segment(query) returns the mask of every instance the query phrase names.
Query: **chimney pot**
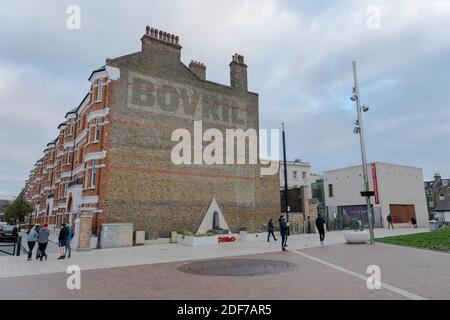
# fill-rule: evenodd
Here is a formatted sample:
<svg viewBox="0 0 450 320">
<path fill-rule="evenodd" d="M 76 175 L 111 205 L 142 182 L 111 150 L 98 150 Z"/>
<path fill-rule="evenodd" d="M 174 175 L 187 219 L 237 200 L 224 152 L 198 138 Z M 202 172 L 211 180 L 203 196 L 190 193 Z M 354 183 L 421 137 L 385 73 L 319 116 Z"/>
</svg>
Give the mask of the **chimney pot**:
<svg viewBox="0 0 450 320">
<path fill-rule="evenodd" d="M 206 67 L 203 63 L 193 60 L 192 59 L 190 65 L 189 63 L 189 68 L 191 71 L 193 73 L 199 78 L 202 80 L 206 80 Z"/>
<path fill-rule="evenodd" d="M 232 57 L 232 61 L 230 64 L 230 86 L 240 90 L 247 91 L 248 89 L 247 70 L 247 66 L 244 62 L 244 56 L 236 53 Z"/>
<path fill-rule="evenodd" d="M 175 35 L 165 31 L 152 27 L 146 26 L 146 32 L 141 39 L 142 45 L 142 51 L 163 57 L 166 59 L 177 59 L 179 62 L 181 58 L 180 50 L 183 49 L 179 43 L 179 37 Z M 161 46 L 161 42 L 163 42 L 166 44 Z"/>
</svg>

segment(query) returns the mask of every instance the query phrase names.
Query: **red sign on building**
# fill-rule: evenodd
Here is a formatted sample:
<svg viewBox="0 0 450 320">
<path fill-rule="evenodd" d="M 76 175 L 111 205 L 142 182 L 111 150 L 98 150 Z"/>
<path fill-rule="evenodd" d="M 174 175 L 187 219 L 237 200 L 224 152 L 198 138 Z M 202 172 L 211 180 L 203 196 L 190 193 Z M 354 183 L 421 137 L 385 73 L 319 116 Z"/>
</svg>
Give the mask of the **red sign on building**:
<svg viewBox="0 0 450 320">
<path fill-rule="evenodd" d="M 374 162 L 372 165 L 371 163 L 371 168 L 373 184 L 374 192 L 375 204 L 379 204 L 379 198 L 378 187 L 377 176 L 376 165 Z"/>
</svg>

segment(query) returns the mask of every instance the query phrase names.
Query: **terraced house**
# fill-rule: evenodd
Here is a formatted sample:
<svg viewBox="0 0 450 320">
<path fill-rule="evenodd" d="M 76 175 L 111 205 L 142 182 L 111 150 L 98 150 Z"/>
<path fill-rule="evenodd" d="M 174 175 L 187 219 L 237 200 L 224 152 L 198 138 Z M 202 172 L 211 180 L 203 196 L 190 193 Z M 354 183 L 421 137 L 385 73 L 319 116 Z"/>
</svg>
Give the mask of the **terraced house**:
<svg viewBox="0 0 450 320">
<path fill-rule="evenodd" d="M 173 230 L 186 229 L 197 233 L 211 204 L 216 202 L 231 232 L 243 227 L 263 227 L 269 218 L 275 218 L 279 212 L 278 174 L 271 176 L 261 176 L 261 163 L 209 164 L 194 158 L 191 164 L 173 162 L 171 157 L 174 146 L 180 141 L 173 141 L 173 131 L 183 128 L 196 137 L 195 124 L 201 122 L 202 132 L 211 129 L 224 134 L 229 129 L 259 129 L 258 94 L 248 91 L 247 68 L 243 56 L 234 53 L 230 65 L 230 85 L 219 84 L 206 80 L 206 65 L 193 60 L 187 67 L 181 60 L 181 45 L 177 36 L 148 27 L 141 39 L 141 51 L 106 61 L 105 66 L 93 71 L 90 77 L 90 90 L 78 107 L 68 112 L 59 127 L 60 135 L 48 144 L 43 157 L 36 164 L 26 184 L 26 195 L 36 208 L 31 219 L 36 222 L 48 222 L 58 226 L 64 221 L 71 221 L 79 214 L 92 214 L 93 234 L 98 234 L 102 223 L 133 223 L 135 230 L 145 230 L 148 239 L 166 236 Z M 192 144 L 191 153 L 208 144 L 207 139 L 202 135 L 200 146 Z M 245 155 L 250 158 L 248 149 Z"/>
<path fill-rule="evenodd" d="M 59 134 L 57 138 L 47 144 L 43 158 L 37 161 L 26 184 L 25 191 L 28 200 L 34 205 L 35 209 L 30 218 L 35 223 L 49 223 L 59 227 L 62 223 L 71 221 L 83 211 L 93 212 L 97 218 L 101 210 L 99 205 L 100 187 L 100 172 L 105 166 L 106 147 L 104 141 L 104 135 L 108 112 L 107 103 L 107 87 L 110 81 L 105 67 L 93 72 L 89 79 L 91 86 L 90 92 L 84 98 L 78 107 L 66 113 L 65 120 L 58 126 Z M 93 221 L 95 231 L 98 223 L 98 218 Z"/>
</svg>

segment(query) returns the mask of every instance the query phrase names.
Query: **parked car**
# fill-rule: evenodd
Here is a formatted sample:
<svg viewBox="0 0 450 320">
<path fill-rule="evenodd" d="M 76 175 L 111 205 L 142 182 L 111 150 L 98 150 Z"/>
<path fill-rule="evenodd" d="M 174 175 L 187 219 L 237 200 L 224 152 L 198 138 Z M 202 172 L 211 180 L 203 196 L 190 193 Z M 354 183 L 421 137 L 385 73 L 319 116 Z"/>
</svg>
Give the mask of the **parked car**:
<svg viewBox="0 0 450 320">
<path fill-rule="evenodd" d="M 0 241 L 12 241 L 17 237 L 18 233 L 17 227 L 15 226 L 7 225 L 5 226 L 1 226 L 0 235 Z"/>
</svg>

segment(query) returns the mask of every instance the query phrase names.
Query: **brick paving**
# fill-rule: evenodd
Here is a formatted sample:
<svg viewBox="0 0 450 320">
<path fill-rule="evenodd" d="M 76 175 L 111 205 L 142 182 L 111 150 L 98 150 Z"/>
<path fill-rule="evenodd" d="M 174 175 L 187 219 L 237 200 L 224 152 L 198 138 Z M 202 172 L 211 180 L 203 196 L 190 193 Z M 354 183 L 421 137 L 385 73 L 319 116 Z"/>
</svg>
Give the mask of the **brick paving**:
<svg viewBox="0 0 450 320">
<path fill-rule="evenodd" d="M 316 263 L 312 261 L 289 252 L 285 253 L 281 252 L 247 256 L 246 259 L 264 259 L 285 261 L 297 265 L 297 270 L 273 275 L 239 277 L 221 276 L 206 276 L 186 274 L 177 270 L 184 262 L 157 264 L 83 271 L 81 279 L 81 291 L 66 289 L 67 274 L 61 273 L 19 277 L 4 278 L 0 282 L 0 299 L 261 299 L 265 300 L 288 299 L 404 299 L 404 297 L 385 290 L 368 290 L 365 282 Z"/>
<path fill-rule="evenodd" d="M 69 264 L 79 265 L 84 270 L 117 267 L 192 260 L 248 255 L 273 252 L 279 252 L 281 243 L 259 241 L 257 242 L 239 242 L 201 247 L 189 247 L 177 244 L 164 244 L 135 247 L 82 251 L 72 251 L 72 260 L 55 260 L 58 256 L 56 244 L 49 244 L 49 260 L 43 264 L 35 261 L 27 262 L 26 256 L 16 257 L 0 257 L 0 278 L 7 277 L 64 272 Z M 288 242 L 290 249 L 302 249 L 320 246 L 318 234 L 304 234 L 290 237 Z M 376 229 L 375 233 L 377 237 L 422 232 L 426 232 L 426 229 L 398 229 L 394 230 Z M 343 232 L 328 232 L 325 239 L 328 245 L 344 243 Z"/>
<path fill-rule="evenodd" d="M 48 262 L 26 262 L 26 257 L 0 257 L 0 299 L 146 299 L 353 299 L 407 299 L 414 295 L 429 299 L 450 299 L 450 255 L 408 248 L 380 244 L 372 245 L 343 245 L 342 233 L 328 233 L 326 242 L 335 244 L 321 248 L 317 246 L 317 235 L 304 235 L 290 238 L 289 246 L 290 252 L 280 253 L 278 243 L 237 243 L 195 248 L 174 244 L 155 245 L 120 249 L 96 250 L 85 252 L 76 252 L 72 260 L 57 261 L 54 252 Z M 293 264 L 295 268 L 287 272 L 254 276 L 207 276 L 183 273 L 177 269 L 188 263 L 218 259 L 257 259 L 281 261 Z M 82 291 L 69 291 L 66 287 L 67 275 L 64 270 L 71 264 L 79 265 L 82 271 Z M 381 267 L 381 281 L 387 285 L 380 290 L 368 290 L 365 281 L 367 267 L 374 264 Z M 379 230 L 378 234 L 391 235 L 391 231 Z M 395 232 L 411 233 L 417 230 L 403 230 Z"/>
<path fill-rule="evenodd" d="M 303 253 L 361 274 L 366 274 L 366 268 L 370 265 L 378 265 L 381 269 L 381 281 L 414 293 L 429 299 L 450 299 L 450 254 L 381 244 L 376 244 L 375 246 L 365 245 L 347 245 L 344 244 L 321 248 L 310 248 L 301 251 Z"/>
</svg>

